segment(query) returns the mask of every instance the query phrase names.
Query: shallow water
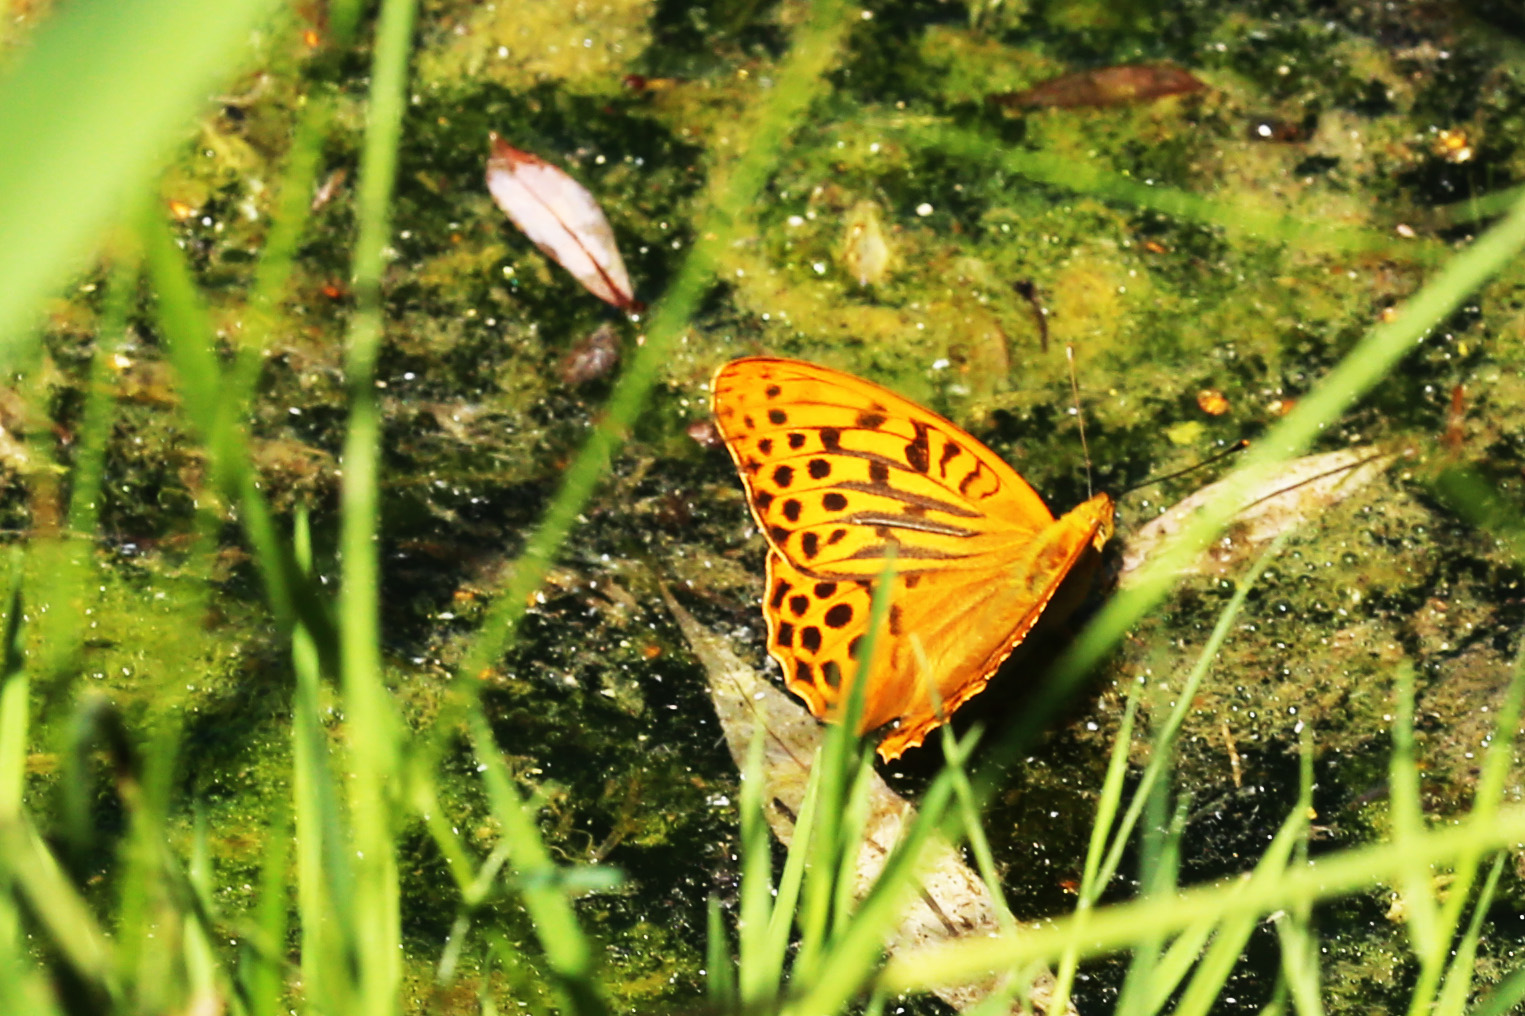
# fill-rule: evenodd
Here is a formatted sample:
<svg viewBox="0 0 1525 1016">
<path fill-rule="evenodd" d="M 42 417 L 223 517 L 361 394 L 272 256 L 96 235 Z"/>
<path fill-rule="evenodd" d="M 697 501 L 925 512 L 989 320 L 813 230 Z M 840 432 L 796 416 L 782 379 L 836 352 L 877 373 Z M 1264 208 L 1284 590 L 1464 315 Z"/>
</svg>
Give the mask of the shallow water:
<svg viewBox="0 0 1525 1016">
<path fill-rule="evenodd" d="M 1507 12 L 1393 9 L 1383 4 L 922 3 L 885 3 L 855 24 L 825 97 L 787 147 L 745 243 L 736 246 L 507 657 L 486 678 L 492 716 L 516 774 L 543 797 L 542 828 L 560 859 L 619 865 L 629 886 L 582 902 L 621 1002 L 642 1011 L 698 998 L 706 897 L 735 901 L 735 776 L 695 666 L 654 591 L 657 580 L 686 584 L 690 609 L 762 660 L 761 553 L 726 453 L 692 440 L 716 365 L 756 351 L 815 359 L 884 383 L 956 421 L 1018 467 L 1057 512 L 1086 498 L 1087 483 L 1064 349 L 1073 345 L 1095 487 L 1115 491 L 1261 433 L 1473 233 L 1467 203 L 1518 179 L 1524 27 Z M 384 384 L 383 599 L 392 683 L 412 723 L 428 724 L 469 633 L 598 414 L 612 380 L 563 381 L 561 362 L 584 337 L 612 321 L 629 356 L 642 325 L 617 318 L 511 230 L 482 186 L 488 130 L 565 167 L 605 204 L 641 298 L 655 304 L 694 237 L 691 216 L 706 176 L 746 145 L 735 116 L 775 69 L 803 5 L 611 3 L 431 4 L 424 10 L 400 172 L 381 375 Z M 1193 800 L 1182 876 L 1191 881 L 1243 871 L 1295 800 L 1297 725 L 1315 730 L 1319 850 L 1362 842 L 1384 830 L 1393 671 L 1405 659 L 1416 667 L 1427 808 L 1441 816 L 1464 811 L 1518 643 L 1521 570 L 1509 547 L 1448 511 L 1435 480 L 1447 466 L 1471 466 L 1518 508 L 1525 427 L 1519 268 L 1513 266 L 1325 434 L 1317 451 L 1370 443 L 1413 450 L 1383 478 L 1298 532 L 1252 595 L 1184 730 L 1177 790 Z M 207 808 L 226 906 L 253 884 L 266 822 L 286 788 L 289 671 L 233 528 L 194 538 L 201 462 L 187 447 L 155 336 L 143 324 L 122 349 L 98 554 L 104 577 L 78 688 L 106 690 L 137 723 L 184 717 L 183 778 Z M 1166 609 L 1141 627 L 992 807 L 988 822 L 1019 918 L 1066 909 L 1123 694 L 1138 677 L 1160 687 L 1159 715 L 1232 590 L 1232 572 L 1186 579 Z M 322 569 L 333 570 L 350 208 L 362 108 L 358 96 L 325 153 L 325 173 L 349 170 L 313 218 L 284 329 L 266 360 L 252 433 L 269 497 L 282 512 L 309 507 Z M 190 209 L 179 229 L 225 328 L 237 322 L 301 83 L 299 57 L 278 47 L 260 84 L 234 88 L 164 180 L 165 199 Z M 1373 893 L 1325 909 L 1330 1012 L 1390 1009 L 1412 977 L 1403 930 Z M 1104 108 L 999 109 L 984 100 L 1066 73 L 1138 62 L 1171 62 L 1207 85 L 1196 93 Z M 422 829 L 403 864 L 408 942 L 421 1010 L 470 1009 L 474 995 L 430 993 L 427 973 L 454 915 L 450 881 Z M 0 407 L 13 418 L 74 423 L 100 307 L 87 290 L 54 311 L 39 403 Z M 1262 930 L 1216 1013 L 1259 1011 L 1275 971 L 1274 932 Z M 465 753 L 447 758 L 446 805 L 476 843 L 496 838 Z M 1511 966 L 1524 941 L 1517 879 L 1507 879 L 1483 973 Z M 1121 499 L 1118 540 L 1205 481 L 1189 476 Z M 14 452 L 0 468 L 34 479 L 0 496 L 7 530 L 37 526 L 44 484 Z M 1081 1012 L 1102 1011 L 1120 975 L 1102 963 L 1076 989 Z M 913 793 L 930 763 L 910 757 L 891 776 Z M 1000 718 L 1001 681 L 969 710 Z"/>
</svg>

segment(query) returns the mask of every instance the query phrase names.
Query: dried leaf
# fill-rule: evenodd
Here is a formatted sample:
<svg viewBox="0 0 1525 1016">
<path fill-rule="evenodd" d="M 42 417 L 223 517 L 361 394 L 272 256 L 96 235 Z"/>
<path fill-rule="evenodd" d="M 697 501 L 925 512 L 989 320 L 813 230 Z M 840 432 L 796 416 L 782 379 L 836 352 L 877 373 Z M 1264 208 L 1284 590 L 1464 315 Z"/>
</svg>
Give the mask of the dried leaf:
<svg viewBox="0 0 1525 1016">
<path fill-rule="evenodd" d="M 606 322 L 573 346 L 561 362 L 559 372 L 562 382 L 571 385 L 580 385 L 605 376 L 618 364 L 620 356 L 619 338 L 613 326 Z"/>
<path fill-rule="evenodd" d="M 846 217 L 841 258 L 849 273 L 861 286 L 868 287 L 882 282 L 889 272 L 894 260 L 894 254 L 883 229 L 879 206 L 872 201 L 864 200 L 855 204 Z"/>
<path fill-rule="evenodd" d="M 598 203 L 584 187 L 559 168 L 530 153 L 513 148 L 494 133 L 490 135 L 492 153 L 488 161 L 486 184 L 497 205 L 544 254 L 573 274 L 591 293 L 622 310 L 630 310 L 635 304 L 632 287 L 609 224 Z"/>
<path fill-rule="evenodd" d="M 687 641 L 708 674 L 708 686 L 731 753 L 739 768 L 744 764 L 757 723 L 765 729 L 764 792 L 767 818 L 774 833 L 786 847 L 793 840 L 795 816 L 801 811 L 811 762 L 826 731 L 800 703 L 764 678 L 732 652 L 723 639 L 700 626 L 664 587 L 662 593 Z M 995 904 L 978 874 L 965 864 L 959 851 L 942 839 L 932 840 L 922 858 L 919 893 L 911 899 L 897 926 L 887 931 L 884 945 L 888 954 L 998 933 Z M 854 900 L 862 900 L 878 878 L 900 833 L 915 819 L 915 808 L 875 774 L 871 779 L 869 815 L 855 870 Z M 960 1012 L 974 1008 L 990 996 L 997 984 L 993 981 L 940 988 L 935 993 L 942 1001 Z M 1032 985 L 1033 1003 L 1043 1012 L 1052 987 L 1052 976 L 1045 971 Z M 1009 1012 L 1027 1012 L 1015 1002 Z"/>
<path fill-rule="evenodd" d="M 685 429 L 686 434 L 703 448 L 718 448 L 723 446 L 723 440 L 713 420 L 707 414 L 703 419 L 697 420 L 689 424 Z"/>
<path fill-rule="evenodd" d="M 1187 570 L 1191 573 L 1217 575 L 1232 571 L 1238 563 L 1284 533 L 1297 529 L 1318 513 L 1324 512 L 1379 476 L 1398 456 L 1366 446 L 1294 459 L 1247 492 L 1225 535 L 1211 546 L 1198 561 Z M 1197 491 L 1139 529 L 1124 548 L 1118 583 L 1124 587 L 1165 541 L 1185 527 L 1201 506 L 1216 496 L 1226 481 L 1220 481 Z"/>
<path fill-rule="evenodd" d="M 1116 66 L 1064 75 L 1040 83 L 1024 91 L 991 95 L 988 101 L 998 105 L 1023 109 L 1095 107 L 1149 101 L 1159 98 L 1203 90 L 1207 85 L 1186 71 L 1169 65 L 1134 64 Z"/>
</svg>

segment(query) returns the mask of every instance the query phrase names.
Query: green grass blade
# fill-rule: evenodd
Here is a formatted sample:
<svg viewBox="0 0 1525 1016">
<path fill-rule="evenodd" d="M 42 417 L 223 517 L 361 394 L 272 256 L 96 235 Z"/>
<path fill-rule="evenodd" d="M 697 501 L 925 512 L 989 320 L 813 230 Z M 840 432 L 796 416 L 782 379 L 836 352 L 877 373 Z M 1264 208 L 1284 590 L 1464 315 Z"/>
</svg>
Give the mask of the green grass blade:
<svg viewBox="0 0 1525 1016">
<path fill-rule="evenodd" d="M 525 546 L 456 674 L 456 688 L 465 696 L 475 695 L 478 675 L 501 656 L 564 539 L 600 481 L 613 454 L 635 422 L 673 348 L 712 283 L 713 271 L 723 252 L 737 240 L 778 160 L 783 142 L 801 121 L 811 103 L 828 88 L 828 72 L 837 55 L 848 21 L 849 6 L 837 0 L 822 0 L 807 7 L 808 20 L 795 31 L 789 52 L 752 109 L 742 113 L 735 135 L 748 141 L 734 162 L 715 171 L 693 228 L 695 241 L 669 288 L 652 312 L 644 341 L 616 383 L 592 434 L 565 471 L 563 484 Z"/>
<path fill-rule="evenodd" d="M 1518 1011 L 1517 1007 L 1525 1000 L 1525 969 L 1516 969 L 1470 1012 L 1470 1016 L 1505 1016 Z"/>
<path fill-rule="evenodd" d="M 79 262 L 106 225 L 143 190 L 168 150 L 185 132 L 188 119 L 244 55 L 254 26 L 278 6 L 271 0 L 82 0 L 59 7 L 37 30 L 0 82 L 0 245 L 0 362 L 11 364 L 39 304 Z"/>
<path fill-rule="evenodd" d="M 840 935 L 846 928 L 852 916 L 860 857 L 870 819 L 871 785 L 875 775 L 871 752 L 859 750 L 853 759 L 857 768 L 849 785 L 842 804 L 842 820 L 838 826 L 841 848 L 838 858 L 835 891 L 832 895 L 833 937 Z"/>
<path fill-rule="evenodd" d="M 1320 942 L 1304 916 L 1293 916 L 1289 910 L 1278 915 L 1274 922 L 1281 949 L 1282 973 L 1288 993 L 1294 1002 L 1298 1016 L 1323 1016 L 1324 1012 L 1321 995 L 1318 960 Z"/>
<path fill-rule="evenodd" d="M 819 800 L 821 767 L 811 765 L 799 814 L 796 818 L 794 834 L 778 884 L 769 921 L 767 948 L 762 961 L 764 968 L 777 971 L 776 983 L 782 983 L 808 860 L 810 853 L 809 844 L 817 834 L 816 821 Z"/>
<path fill-rule="evenodd" d="M 1242 913 L 1228 916 L 1219 923 L 1212 943 L 1202 958 L 1175 1011 L 1176 1016 L 1205 1016 L 1221 995 L 1226 982 L 1259 920 L 1259 914 Z M 1257 862 L 1249 880 L 1250 884 L 1274 882 L 1281 878 L 1295 852 L 1304 841 L 1312 803 L 1313 773 L 1311 739 L 1304 728 L 1300 773 L 1300 793 L 1297 801 L 1270 844 Z M 1295 909 L 1305 909 L 1308 904 L 1307 898 L 1294 898 L 1290 905 Z"/>
<path fill-rule="evenodd" d="M 0 880 L 10 882 L 26 900 L 32 917 L 77 976 L 107 999 L 120 1000 L 121 994 L 115 971 L 111 943 L 97 922 L 89 906 L 77 892 L 28 819 L 24 816 L 0 824 Z"/>
<path fill-rule="evenodd" d="M 349 422 L 343 448 L 341 510 L 340 668 L 347 720 L 349 812 L 353 847 L 357 854 L 354 932 L 359 963 L 358 1011 L 378 1016 L 397 1011 L 401 968 L 400 891 L 390 787 L 402 772 L 399 721 L 383 680 L 378 597 L 381 583 L 377 548 L 380 433 L 380 412 L 375 389 L 375 371 L 382 330 L 382 273 L 391 231 L 391 209 L 415 13 L 415 0 L 383 0 L 376 29 L 365 135 L 359 173 L 356 211 L 359 227 L 352 258 L 356 306 L 350 322 L 346 352 Z"/>
<path fill-rule="evenodd" d="M 911 117 L 895 116 L 882 125 L 910 144 L 937 152 L 938 156 L 977 165 L 997 162 L 1002 173 L 1069 191 L 1089 195 L 1134 209 L 1149 209 L 1180 221 L 1201 223 L 1234 235 L 1295 244 L 1300 248 L 1336 252 L 1382 252 L 1404 262 L 1422 261 L 1439 262 L 1449 255 L 1443 244 L 1395 238 L 1376 229 L 1347 227 L 1331 222 L 1310 221 L 1307 217 L 1264 212 L 1259 206 L 1228 205 L 1202 195 L 1121 175 L 1099 166 L 1079 162 L 1069 154 L 1009 144 L 990 134 Z"/>
<path fill-rule="evenodd" d="M 1097 878 L 1107 841 L 1118 811 L 1132 743 L 1133 728 L 1142 684 L 1136 681 L 1130 688 L 1124 714 L 1114 741 L 1098 802 L 1083 870 L 1076 909 L 1077 918 L 1090 910 L 1110 879 L 1110 870 L 1105 881 Z M 1055 973 L 1054 1007 L 1061 1011 L 1067 1006 L 1079 960 L 1079 945 L 1084 932 L 1084 920 L 1077 920 L 1075 942 L 1064 954 Z M 1170 756 L 1168 739 L 1157 738 L 1153 761 L 1158 762 Z M 1143 803 L 1151 787 L 1141 782 L 1134 798 L 1135 803 Z M 1132 823 L 1126 823 L 1117 833 L 1117 840 L 1124 843 L 1131 835 Z"/>
<path fill-rule="evenodd" d="M 16 821 L 20 818 L 25 788 L 26 762 L 29 746 L 30 679 L 23 666 L 23 649 L 21 643 L 24 617 L 21 586 L 23 574 L 22 557 L 19 546 L 7 553 L 9 578 L 5 615 L 0 626 L 0 824 Z"/>
<path fill-rule="evenodd" d="M 288 318 L 281 303 L 292 275 L 299 243 L 309 221 L 312 190 L 323 157 L 323 144 L 331 125 L 334 103 L 328 94 L 318 91 L 310 96 L 300 112 L 272 216 L 272 223 L 254 275 L 240 332 L 237 354 L 229 379 L 227 397 L 236 416 L 243 417 L 257 384 L 266 347 Z"/>
<path fill-rule="evenodd" d="M 279 623 L 286 628 L 300 615 L 320 651 L 332 649 L 333 637 L 328 611 L 304 576 L 278 532 L 270 509 L 259 487 L 246 442 L 242 439 L 235 417 L 236 407 L 225 396 L 225 385 L 217 360 L 209 310 L 194 284 L 184 253 L 176 246 L 163 225 L 149 219 L 142 232 L 147 267 L 158 297 L 158 317 L 185 402 L 186 415 L 206 448 L 213 484 L 220 495 L 239 506 L 242 525 L 251 545 L 267 597 Z"/>
<path fill-rule="evenodd" d="M 992 849 L 981 820 L 978 799 L 963 763 L 976 743 L 974 737 L 960 743 L 951 725 L 944 725 L 941 737 L 945 768 L 953 784 L 957 811 L 965 839 L 994 906 L 997 926 L 1004 933 L 1016 933 L 1017 923 L 1007 903 Z"/>
<path fill-rule="evenodd" d="M 860 903 L 848 928 L 834 940 L 832 950 L 821 957 L 819 968 L 812 977 L 793 979 L 801 994 L 786 1011 L 792 1016 L 826 1016 L 840 1011 L 874 973 L 882 952 L 885 929 L 893 927 L 914 887 L 917 863 L 928 840 L 939 833 L 954 795 L 952 778 L 941 773 L 924 794 L 918 813 L 886 861 L 874 886 Z M 935 984 L 947 983 L 947 979 L 937 978 Z M 886 985 L 887 992 L 893 994 L 896 988 Z"/>
<path fill-rule="evenodd" d="M 1189 797 L 1184 795 L 1177 801 L 1173 816 L 1166 818 L 1169 793 L 1165 783 L 1157 783 L 1146 806 L 1140 869 L 1141 897 L 1167 900 L 1173 895 L 1178 884 L 1181 841 L 1189 814 Z M 1133 944 L 1132 955 L 1115 1011 L 1142 1015 L 1156 1013 L 1205 945 L 1211 926 L 1204 922 L 1201 940 L 1182 946 L 1188 960 L 1177 970 L 1164 969 L 1164 934 L 1150 930 Z M 1182 934 L 1173 946 L 1188 937 Z"/>
<path fill-rule="evenodd" d="M 257 902 L 254 915 L 256 937 L 245 943 L 240 955 L 240 979 L 248 1002 L 249 1016 L 284 1016 L 285 962 L 290 895 L 287 888 L 291 830 L 288 817 L 283 814 L 271 826 L 266 841 Z"/>
<path fill-rule="evenodd" d="M 1389 768 L 1391 839 L 1400 848 L 1414 841 L 1425 829 L 1413 735 L 1414 707 L 1414 678 L 1412 668 L 1404 663 L 1398 668 L 1395 709 L 1392 731 L 1393 747 Z M 1420 982 L 1433 988 L 1443 957 L 1442 953 L 1449 945 L 1440 934 L 1438 909 L 1435 898 L 1435 871 L 1428 866 L 1421 854 L 1412 853 L 1412 863 L 1405 867 L 1398 881 L 1412 947 L 1422 966 Z M 1423 1006 L 1427 1009 L 1431 1001 L 1429 991 L 1425 991 Z"/>
<path fill-rule="evenodd" d="M 708 1003 L 716 1013 L 726 1013 L 736 1007 L 738 1000 L 735 972 L 720 900 L 712 894 L 707 901 L 706 949 L 706 987 Z"/>
<path fill-rule="evenodd" d="M 765 774 L 764 767 L 766 729 L 760 723 L 754 729 L 743 773 L 738 805 L 741 829 L 742 870 L 738 938 L 739 968 L 739 998 L 742 1006 L 748 1008 L 762 1004 L 775 995 L 781 982 L 782 967 L 773 965 L 777 955 L 769 947 L 773 902 L 772 865 L 769 830 L 764 811 Z"/>
<path fill-rule="evenodd" d="M 558 871 L 538 832 L 529 810 L 520 797 L 478 705 L 468 712 L 468 726 L 473 748 L 482 772 L 492 812 L 500 824 L 515 872 L 519 877 L 524 905 L 531 917 L 550 973 L 564 996 L 565 1010 L 578 1016 L 602 1016 L 610 1010 L 595 972 L 592 946 L 580 928 L 570 903 L 558 885 Z"/>
<path fill-rule="evenodd" d="M 1436 1003 L 1432 1011 L 1435 1016 L 1458 1016 L 1465 1011 L 1465 1004 L 1471 989 L 1484 919 L 1494 900 L 1506 856 L 1501 853 L 1495 856 L 1494 862 L 1474 904 L 1471 920 L 1455 949 Z"/>
<path fill-rule="evenodd" d="M 292 806 L 296 840 L 297 914 L 300 931 L 300 977 L 307 997 L 317 1011 L 349 1012 L 356 1006 L 348 944 L 352 940 L 354 884 L 336 781 L 328 763 L 329 743 L 322 724 L 320 658 L 308 628 L 300 621 L 292 634 L 292 656 L 295 678 L 292 712 Z M 305 570 L 311 563 L 310 532 L 304 512 L 297 517 L 294 542 L 296 559 Z"/>
<path fill-rule="evenodd" d="M 1525 247 L 1525 202 L 1521 200 L 1506 217 L 1451 259 L 1405 305 L 1396 317 L 1375 327 L 1258 443 L 1247 452 L 1241 468 L 1225 481 L 1219 496 L 1209 503 L 1140 571 L 1134 585 L 1109 600 L 1053 668 L 1048 682 L 1053 691 L 1035 703 L 1024 718 L 1023 728 L 982 769 L 979 784 L 986 794 L 1023 744 L 1050 722 L 1058 707 L 1144 614 L 1164 599 L 1180 574 L 1230 519 L 1253 484 L 1284 461 L 1305 451 L 1324 429 L 1385 376 L 1412 349 L 1416 341 L 1456 309 Z"/>
</svg>

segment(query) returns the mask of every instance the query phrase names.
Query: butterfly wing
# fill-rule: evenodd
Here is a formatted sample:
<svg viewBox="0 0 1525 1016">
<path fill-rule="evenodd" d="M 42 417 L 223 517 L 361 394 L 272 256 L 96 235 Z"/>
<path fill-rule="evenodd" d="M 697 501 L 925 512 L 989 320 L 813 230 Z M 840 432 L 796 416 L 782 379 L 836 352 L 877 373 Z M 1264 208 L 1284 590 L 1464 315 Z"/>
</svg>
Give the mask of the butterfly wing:
<svg viewBox="0 0 1525 1016">
<path fill-rule="evenodd" d="M 984 686 L 993 671 L 1027 633 L 1067 571 L 1103 526 L 1110 533 L 1111 501 L 1078 518 L 1056 521 L 1030 486 L 1009 466 L 956 425 L 875 384 L 813 364 L 774 358 L 749 358 L 728 363 L 716 374 L 713 391 L 716 422 L 743 480 L 752 513 L 770 546 L 766 612 L 770 651 L 784 669 L 787 681 L 817 716 L 830 717 L 857 668 L 857 652 L 866 633 L 874 583 L 893 552 L 896 570 L 886 628 L 866 701 L 863 730 L 900 721 L 879 749 L 887 759 L 916 744 L 946 715 Z"/>
</svg>

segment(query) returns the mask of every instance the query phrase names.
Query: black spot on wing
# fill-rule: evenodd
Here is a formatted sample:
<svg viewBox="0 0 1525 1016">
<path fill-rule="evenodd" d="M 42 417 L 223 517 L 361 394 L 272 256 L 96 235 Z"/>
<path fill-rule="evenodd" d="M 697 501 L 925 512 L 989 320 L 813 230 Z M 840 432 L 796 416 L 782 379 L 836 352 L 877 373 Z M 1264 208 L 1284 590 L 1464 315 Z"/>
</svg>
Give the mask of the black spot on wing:
<svg viewBox="0 0 1525 1016">
<path fill-rule="evenodd" d="M 776 610 L 781 608 L 785 599 L 791 591 L 792 587 L 790 583 L 781 579 L 776 582 L 770 601 L 771 607 Z"/>
<path fill-rule="evenodd" d="M 864 411 L 858 414 L 855 420 L 855 425 L 861 428 L 876 430 L 882 426 L 886 421 L 887 417 L 881 413 L 871 412 Z"/>
<path fill-rule="evenodd" d="M 788 488 L 791 484 L 793 480 L 793 468 L 787 465 L 779 465 L 773 472 L 772 477 L 774 484 L 781 488 Z"/>
<path fill-rule="evenodd" d="M 826 661 L 822 666 L 822 678 L 829 688 L 835 689 L 839 688 L 841 679 L 841 673 L 840 666 L 834 661 Z"/>
<path fill-rule="evenodd" d="M 906 460 L 909 466 L 918 473 L 926 474 L 930 468 L 930 453 L 929 428 L 921 422 L 913 421 L 913 426 L 916 436 L 914 440 L 906 446 Z"/>
<path fill-rule="evenodd" d="M 782 410 L 778 409 L 770 409 L 768 413 L 768 418 L 771 423 L 776 426 L 781 426 L 785 424 L 788 418 L 786 413 Z"/>
<path fill-rule="evenodd" d="M 961 447 L 955 442 L 948 440 L 945 444 L 939 457 L 939 467 L 942 478 L 947 479 L 947 465 L 962 452 Z"/>
<path fill-rule="evenodd" d="M 840 629 L 847 625 L 852 619 L 853 609 L 851 605 L 844 603 L 840 603 L 833 606 L 825 613 L 825 624 L 834 629 Z"/>
<path fill-rule="evenodd" d="M 822 634 L 819 628 L 814 626 L 808 626 L 800 630 L 800 642 L 802 647 L 812 654 L 818 653 L 822 643 Z"/>
</svg>

